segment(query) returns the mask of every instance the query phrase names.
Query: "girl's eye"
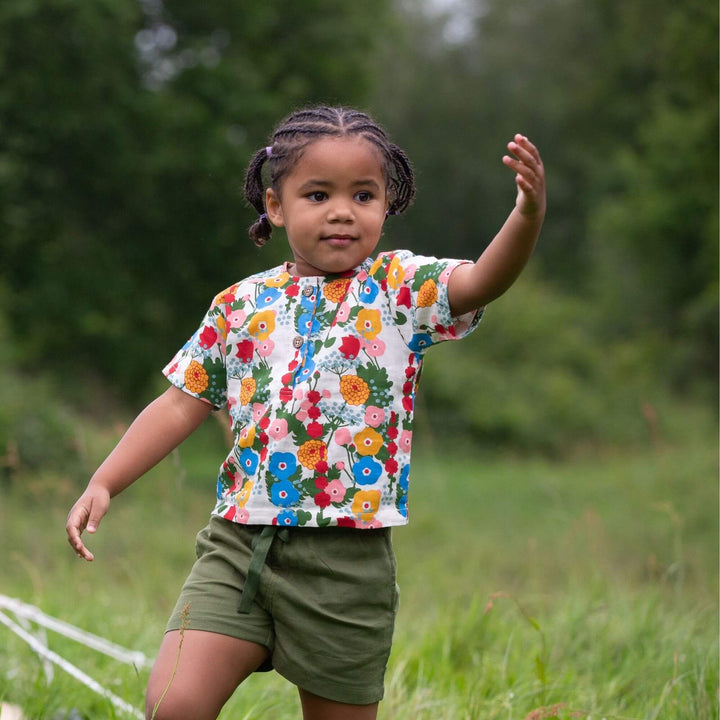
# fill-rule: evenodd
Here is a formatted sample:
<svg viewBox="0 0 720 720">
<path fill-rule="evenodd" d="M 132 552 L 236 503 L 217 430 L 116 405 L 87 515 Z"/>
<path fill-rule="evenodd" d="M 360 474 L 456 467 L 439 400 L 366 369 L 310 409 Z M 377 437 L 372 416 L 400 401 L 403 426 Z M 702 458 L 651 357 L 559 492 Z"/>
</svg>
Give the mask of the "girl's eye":
<svg viewBox="0 0 720 720">
<path fill-rule="evenodd" d="M 327 196 L 325 192 L 320 191 L 316 191 L 309 194 L 308 197 L 312 202 L 321 202 L 326 199 Z"/>
<path fill-rule="evenodd" d="M 359 202 L 364 203 L 369 202 L 373 197 L 371 193 L 367 191 L 361 191 L 356 194 L 356 198 Z"/>
</svg>

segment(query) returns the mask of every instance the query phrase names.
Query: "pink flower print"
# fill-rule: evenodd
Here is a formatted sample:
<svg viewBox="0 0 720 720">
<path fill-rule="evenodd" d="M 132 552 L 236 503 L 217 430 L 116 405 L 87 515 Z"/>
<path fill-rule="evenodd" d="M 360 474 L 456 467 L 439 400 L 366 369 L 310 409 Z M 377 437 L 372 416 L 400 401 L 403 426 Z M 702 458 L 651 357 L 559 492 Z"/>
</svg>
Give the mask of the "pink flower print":
<svg viewBox="0 0 720 720">
<path fill-rule="evenodd" d="M 337 461 L 334 466 L 337 470 L 341 471 L 344 470 L 345 466 L 345 463 L 342 461 Z"/>
<path fill-rule="evenodd" d="M 379 426 L 384 420 L 385 414 L 383 409 L 373 406 L 368 406 L 365 413 L 365 424 L 374 428 Z"/>
<path fill-rule="evenodd" d="M 408 430 L 403 430 L 400 435 L 398 443 L 402 452 L 409 453 L 411 449 L 412 435 L 412 431 Z"/>
<path fill-rule="evenodd" d="M 332 395 L 331 391 L 327 389 L 323 389 L 322 392 L 322 398 L 328 399 L 328 398 L 332 397 Z"/>
<path fill-rule="evenodd" d="M 227 317 L 228 327 L 240 327 L 244 323 L 247 316 L 244 310 L 233 310 Z"/>
<path fill-rule="evenodd" d="M 351 309 L 347 302 L 342 302 L 337 311 L 335 319 L 336 323 L 342 323 L 347 321 L 349 317 Z"/>
<path fill-rule="evenodd" d="M 405 281 L 413 279 L 415 274 L 417 270 L 417 266 L 415 265 L 411 265 L 405 268 Z"/>
<path fill-rule="evenodd" d="M 257 424 L 264 415 L 266 411 L 266 406 L 261 403 L 253 403 L 252 407 L 253 421 Z"/>
<path fill-rule="evenodd" d="M 356 280 L 361 283 L 365 281 L 368 277 L 368 275 L 367 271 L 363 270 L 361 270 L 358 274 Z"/>
<path fill-rule="evenodd" d="M 247 524 L 249 521 L 249 512 L 244 508 L 239 508 L 235 516 L 235 521 L 239 523 Z"/>
<path fill-rule="evenodd" d="M 288 425 L 286 419 L 276 419 L 271 422 L 268 428 L 268 433 L 274 440 L 278 441 L 285 437 L 288 433 Z"/>
<path fill-rule="evenodd" d="M 444 270 L 440 275 L 438 279 L 440 283 L 446 284 L 448 283 L 450 276 L 455 268 L 454 265 L 453 267 L 449 267 Z"/>
<path fill-rule="evenodd" d="M 302 388 L 296 388 L 293 392 L 293 399 L 297 400 L 301 400 L 303 398 L 304 394 Z"/>
<path fill-rule="evenodd" d="M 385 343 L 381 340 L 376 338 L 365 343 L 365 352 L 372 357 L 378 357 L 383 355 L 385 351 Z"/>
<path fill-rule="evenodd" d="M 299 422 L 304 423 L 308 416 L 306 410 L 301 409 L 296 412 L 296 418 Z"/>
<path fill-rule="evenodd" d="M 257 348 L 258 354 L 262 357 L 267 357 L 272 354 L 274 349 L 275 345 L 273 341 L 269 339 L 259 342 Z"/>
<path fill-rule="evenodd" d="M 352 441 L 352 437 L 348 429 L 344 427 L 340 427 L 336 432 L 334 436 L 334 440 L 337 445 L 344 446 L 350 444 Z"/>
<path fill-rule="evenodd" d="M 328 483 L 328 485 L 324 488 L 324 492 L 328 495 L 333 503 L 339 503 L 343 501 L 346 493 L 346 489 L 340 480 L 336 479 Z"/>
</svg>

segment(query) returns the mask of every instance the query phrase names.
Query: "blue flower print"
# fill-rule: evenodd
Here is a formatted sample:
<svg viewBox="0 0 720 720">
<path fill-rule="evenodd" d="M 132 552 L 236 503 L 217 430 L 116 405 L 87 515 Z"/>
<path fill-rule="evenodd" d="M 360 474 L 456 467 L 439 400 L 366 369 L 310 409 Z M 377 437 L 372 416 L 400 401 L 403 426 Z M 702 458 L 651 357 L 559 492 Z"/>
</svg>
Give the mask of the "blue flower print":
<svg viewBox="0 0 720 720">
<path fill-rule="evenodd" d="M 254 475 L 257 469 L 259 461 L 259 457 L 258 454 L 249 448 L 245 448 L 240 455 L 239 460 L 241 466 L 248 475 Z"/>
<path fill-rule="evenodd" d="M 292 484 L 289 480 L 281 480 L 271 485 L 271 499 L 273 504 L 284 507 L 288 507 L 294 505 L 299 499 L 299 492 Z"/>
<path fill-rule="evenodd" d="M 297 526 L 298 524 L 298 517 L 294 511 L 284 511 L 279 513 L 277 517 L 277 525 L 286 527 Z"/>
<path fill-rule="evenodd" d="M 258 296 L 256 304 L 257 309 L 262 309 L 271 305 L 279 299 L 283 295 L 277 288 L 268 288 Z"/>
<path fill-rule="evenodd" d="M 421 333 L 415 333 L 408 344 L 408 347 L 412 350 L 416 352 L 421 351 L 428 347 L 433 343 L 429 334 Z"/>
<path fill-rule="evenodd" d="M 367 456 L 353 464 L 353 474 L 358 484 L 363 485 L 369 485 L 375 483 L 379 478 L 382 473 L 382 465 L 371 457 Z"/>
<path fill-rule="evenodd" d="M 281 480 L 288 480 L 292 474 L 296 471 L 297 463 L 295 456 L 290 453 L 277 452 L 270 455 L 269 469 L 270 473 Z"/>
<path fill-rule="evenodd" d="M 409 487 L 409 477 L 410 465 L 408 464 L 402 468 L 399 479 L 399 485 L 403 490 L 407 491 Z"/>
<path fill-rule="evenodd" d="M 316 298 L 315 290 L 313 287 L 313 293 L 309 296 L 302 294 L 300 298 L 301 306 L 304 310 L 311 313 L 314 310 Z"/>
<path fill-rule="evenodd" d="M 303 382 L 310 379 L 315 371 L 316 367 L 313 358 L 308 358 L 304 363 L 302 369 L 297 375 L 298 381 Z"/>
<path fill-rule="evenodd" d="M 379 289 L 378 285 L 369 277 L 365 282 L 360 290 L 359 297 L 360 301 L 366 304 L 372 303 L 377 296 Z"/>
<path fill-rule="evenodd" d="M 313 317 L 311 313 L 307 312 L 302 314 L 298 317 L 297 326 L 298 332 L 303 335 L 317 333 L 320 329 L 320 323 L 318 319 Z"/>
<path fill-rule="evenodd" d="M 408 495 L 406 492 L 399 500 L 397 504 L 397 508 L 399 512 L 403 517 L 407 517 L 408 511 Z"/>
</svg>

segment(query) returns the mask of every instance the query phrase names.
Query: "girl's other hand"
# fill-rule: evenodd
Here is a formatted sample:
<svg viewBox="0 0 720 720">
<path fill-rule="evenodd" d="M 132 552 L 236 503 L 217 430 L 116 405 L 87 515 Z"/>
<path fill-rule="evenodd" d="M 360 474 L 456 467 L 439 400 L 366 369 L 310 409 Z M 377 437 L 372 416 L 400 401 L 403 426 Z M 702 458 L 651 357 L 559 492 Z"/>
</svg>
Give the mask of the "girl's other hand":
<svg viewBox="0 0 720 720">
<path fill-rule="evenodd" d="M 536 147 L 524 135 L 516 134 L 513 141 L 508 144 L 508 149 L 515 157 L 505 155 L 502 159 L 504 164 L 516 172 L 515 180 L 518 190 L 516 205 L 519 212 L 528 219 L 540 219 L 544 217 L 546 205 L 545 176 L 542 160 Z"/>
<path fill-rule="evenodd" d="M 81 538 L 82 533 L 86 528 L 89 533 L 95 533 L 102 518 L 107 512 L 110 501 L 110 494 L 105 488 L 89 488 L 82 495 L 71 509 L 67 518 L 66 529 L 69 543 L 80 559 L 92 561 L 95 557 L 85 546 Z"/>
</svg>

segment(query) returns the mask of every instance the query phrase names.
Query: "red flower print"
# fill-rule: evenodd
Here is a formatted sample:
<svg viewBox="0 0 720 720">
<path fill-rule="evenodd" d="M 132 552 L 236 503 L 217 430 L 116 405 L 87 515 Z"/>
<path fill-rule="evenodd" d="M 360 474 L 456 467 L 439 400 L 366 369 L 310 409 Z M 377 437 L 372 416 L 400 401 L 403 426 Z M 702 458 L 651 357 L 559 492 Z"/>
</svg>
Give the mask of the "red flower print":
<svg viewBox="0 0 720 720">
<path fill-rule="evenodd" d="M 393 458 L 389 458 L 384 465 L 385 469 L 388 474 L 393 475 L 397 472 L 398 468 L 398 463 Z"/>
<path fill-rule="evenodd" d="M 289 286 L 289 287 L 285 289 L 285 294 L 290 297 L 295 297 L 298 295 L 299 291 L 299 285 L 295 284 Z"/>
<path fill-rule="evenodd" d="M 355 520 L 353 518 L 341 517 L 337 521 L 338 527 L 344 527 L 355 528 L 356 526 Z"/>
<path fill-rule="evenodd" d="M 405 395 L 410 395 L 413 391 L 413 387 L 412 383 L 408 382 L 407 382 L 403 384 L 403 386 L 402 390 Z"/>
<path fill-rule="evenodd" d="M 397 444 L 396 443 L 391 441 L 391 442 L 387 444 L 387 450 L 389 455 L 392 456 L 396 455 L 398 448 Z"/>
<path fill-rule="evenodd" d="M 387 437 L 393 440 L 398 437 L 398 431 L 397 427 L 391 426 L 387 428 L 386 433 Z"/>
<path fill-rule="evenodd" d="M 321 397 L 320 393 L 316 390 L 312 390 L 307 393 L 306 397 L 308 401 L 314 405 L 320 401 Z"/>
<path fill-rule="evenodd" d="M 360 342 L 358 338 L 353 336 L 347 336 L 343 338 L 339 351 L 347 359 L 355 359 L 360 351 Z"/>
<path fill-rule="evenodd" d="M 260 419 L 258 423 L 259 427 L 263 430 L 265 430 L 269 427 L 270 423 L 270 419 L 266 416 Z"/>
<path fill-rule="evenodd" d="M 397 305 L 402 306 L 409 308 L 411 307 L 411 294 L 410 289 L 406 286 L 402 286 L 399 291 L 397 297 Z"/>
<path fill-rule="evenodd" d="M 402 402 L 403 409 L 404 408 L 407 412 L 411 412 L 413 408 L 413 401 L 412 396 L 404 396 Z"/>
<path fill-rule="evenodd" d="M 217 332 L 213 327 L 208 325 L 209 326 L 205 326 L 199 337 L 200 345 L 203 349 L 210 349 L 217 339 Z"/>
<path fill-rule="evenodd" d="M 254 343 L 250 340 L 245 340 L 237 344 L 237 356 L 242 362 L 247 363 L 251 362 L 253 356 L 254 350 Z"/>
<path fill-rule="evenodd" d="M 307 411 L 308 416 L 312 419 L 316 420 L 320 417 L 321 413 L 319 409 L 315 406 L 311 406 Z"/>
<path fill-rule="evenodd" d="M 269 440 L 269 436 L 264 432 L 263 432 L 258 435 L 260 442 L 263 446 L 267 445 Z"/>
<path fill-rule="evenodd" d="M 316 505 L 322 508 L 328 507 L 331 503 L 331 499 L 329 495 L 325 492 L 321 491 L 314 496 L 314 501 Z"/>
<path fill-rule="evenodd" d="M 320 490 L 324 490 L 328 484 L 328 479 L 324 476 L 317 476 L 314 481 L 315 486 Z"/>
<path fill-rule="evenodd" d="M 308 424 L 306 429 L 309 436 L 315 439 L 319 438 L 323 435 L 324 431 L 324 426 L 317 422 L 312 422 Z"/>
<path fill-rule="evenodd" d="M 320 473 L 325 473 L 328 471 L 329 467 L 326 461 L 324 460 L 319 460 L 315 465 L 315 470 Z"/>
<path fill-rule="evenodd" d="M 288 387 L 282 387 L 279 392 L 279 397 L 282 403 L 286 403 L 292 400 L 292 388 Z"/>
<path fill-rule="evenodd" d="M 233 520 L 235 516 L 236 512 L 236 508 L 232 505 L 226 512 L 223 516 L 226 520 Z"/>
</svg>

